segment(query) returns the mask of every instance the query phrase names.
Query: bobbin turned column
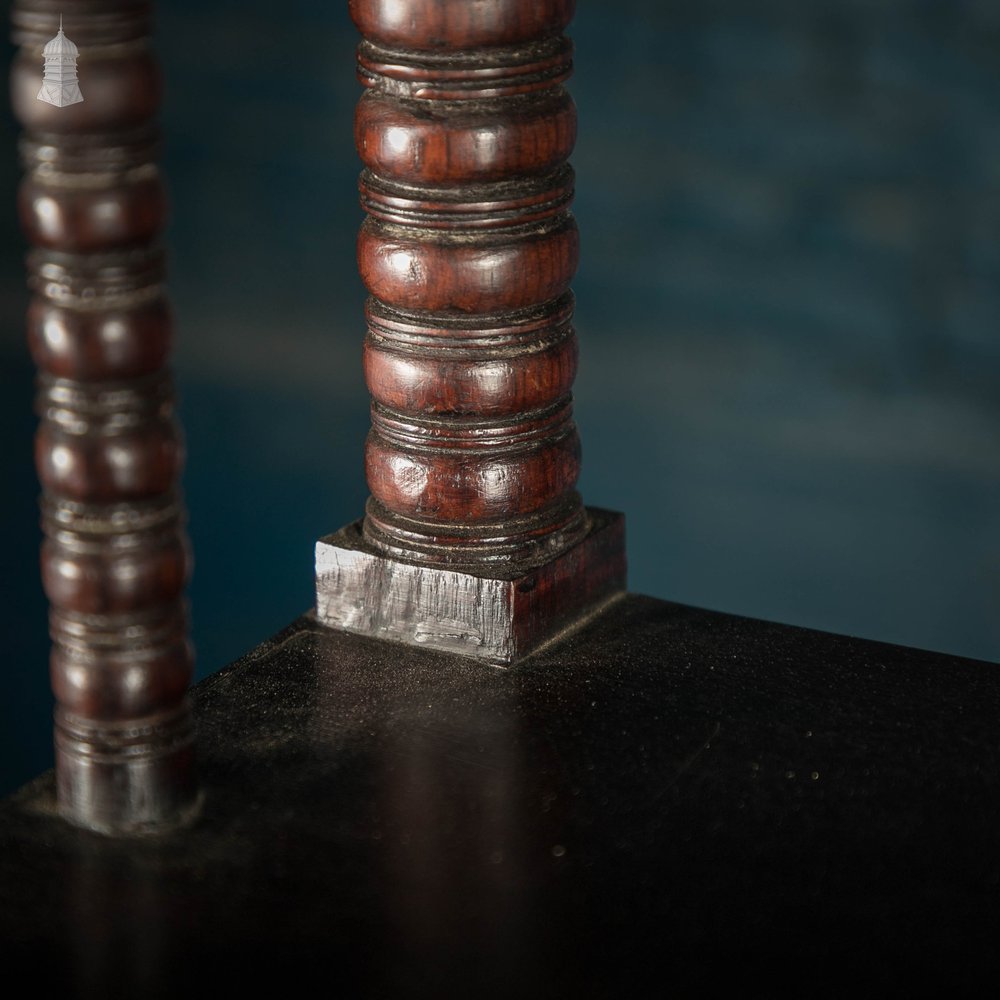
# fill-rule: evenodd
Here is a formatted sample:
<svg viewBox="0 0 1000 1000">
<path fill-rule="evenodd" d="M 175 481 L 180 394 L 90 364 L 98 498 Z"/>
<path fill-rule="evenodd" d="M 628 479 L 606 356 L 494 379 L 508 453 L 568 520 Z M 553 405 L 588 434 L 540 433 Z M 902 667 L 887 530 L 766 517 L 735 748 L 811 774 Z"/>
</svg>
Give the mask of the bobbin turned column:
<svg viewBox="0 0 1000 1000">
<path fill-rule="evenodd" d="M 573 16 L 573 0 L 350 0 L 351 13 L 364 38 L 358 49 L 358 76 L 367 89 L 356 110 L 355 139 L 364 168 L 359 185 L 367 218 L 358 237 L 359 269 L 370 294 L 363 362 L 373 410 L 365 462 L 371 495 L 364 519 L 317 544 L 317 611 L 320 621 L 350 630 L 455 651 L 503 664 L 515 661 L 625 588 L 623 521 L 619 514 L 585 509 L 576 490 L 581 454 L 570 394 L 578 360 L 570 285 L 578 262 L 579 238 L 572 214 L 573 174 L 567 163 L 576 137 L 576 109 L 563 83 L 571 73 L 571 44 L 561 33 Z"/>
<path fill-rule="evenodd" d="M 34 247 L 29 257 L 29 344 L 39 371 L 36 462 L 42 485 L 42 576 L 51 607 L 51 677 L 56 701 L 56 767 L 59 805 L 67 820 L 109 834 L 167 829 L 191 816 L 196 801 L 192 721 L 185 693 L 193 671 L 183 591 L 190 561 L 178 488 L 183 452 L 167 364 L 172 320 L 164 292 L 164 260 L 157 241 L 165 220 L 166 200 L 155 158 L 158 136 L 152 121 L 159 103 L 159 76 L 148 43 L 151 6 L 141 0 L 18 0 L 13 11 L 14 39 L 21 47 L 12 71 L 12 103 L 26 131 L 21 143 L 26 172 L 18 200 L 23 227 Z M 59 108 L 36 99 L 42 79 L 42 47 L 58 30 L 61 13 L 67 37 L 78 45 L 82 102 Z"/>
</svg>

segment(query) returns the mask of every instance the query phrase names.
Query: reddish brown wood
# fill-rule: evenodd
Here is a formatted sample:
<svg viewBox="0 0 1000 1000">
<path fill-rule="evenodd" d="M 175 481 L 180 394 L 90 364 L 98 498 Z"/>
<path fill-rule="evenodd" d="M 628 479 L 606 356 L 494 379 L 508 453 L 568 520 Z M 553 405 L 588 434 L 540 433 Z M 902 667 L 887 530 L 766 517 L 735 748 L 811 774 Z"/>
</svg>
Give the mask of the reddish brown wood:
<svg viewBox="0 0 1000 1000">
<path fill-rule="evenodd" d="M 443 236 L 433 242 L 414 233 L 402 233 L 396 228 L 372 219 L 365 223 L 359 235 L 358 249 L 361 277 L 369 291 L 383 303 L 409 310 L 479 314 L 528 308 L 565 294 L 578 262 L 578 238 L 574 222 L 567 218 L 556 228 L 544 228 L 539 222 L 526 232 L 505 232 L 499 240 L 480 230 L 450 244 Z"/>
<path fill-rule="evenodd" d="M 566 163 L 576 136 L 576 108 L 562 84 L 571 70 L 571 46 L 559 33 L 573 12 L 570 3 L 489 0 L 468 4 L 356 2 L 350 9 L 365 38 L 359 49 L 359 78 L 367 87 L 356 116 L 356 144 L 366 169 L 361 178 L 362 203 L 370 214 L 358 238 L 360 276 L 372 295 L 364 363 L 374 410 L 365 466 L 372 495 L 364 536 L 378 547 L 437 563 L 466 564 L 497 559 L 486 543 L 503 524 L 508 541 L 505 558 L 529 565 L 582 538 L 587 522 L 575 485 L 579 470 L 579 442 L 572 420 L 570 391 L 577 358 L 569 286 L 578 263 L 579 237 L 570 210 L 573 174 Z M 515 518 L 531 514 L 517 546 L 511 536 Z"/>
<path fill-rule="evenodd" d="M 352 527 L 321 541 L 317 551 L 317 613 L 329 624 L 510 663 L 624 587 L 623 525 L 611 515 L 589 516 L 576 490 L 581 446 L 572 415 L 571 390 L 578 360 L 570 285 L 578 264 L 579 237 L 571 211 L 573 173 L 567 162 L 576 138 L 576 107 L 563 85 L 572 70 L 572 46 L 561 34 L 574 12 L 570 0 L 352 0 L 349 9 L 364 38 L 358 49 L 358 77 L 367 89 L 356 109 L 355 140 L 364 168 L 360 181 L 361 202 L 368 215 L 358 238 L 359 272 L 370 294 L 363 366 L 372 401 L 372 427 L 366 447 L 366 471 L 371 494 L 360 534 Z"/>
<path fill-rule="evenodd" d="M 184 448 L 174 414 L 172 384 L 167 369 L 172 327 L 158 238 L 167 216 L 164 187 L 155 159 L 157 136 L 153 120 L 159 101 L 159 77 L 148 43 L 150 4 L 141 0 L 18 0 L 13 15 L 15 41 L 21 45 L 12 73 L 12 102 L 26 132 L 22 144 L 26 173 L 18 199 L 22 225 L 34 248 L 29 258 L 29 281 L 34 293 L 28 313 L 28 340 L 39 372 L 36 462 L 42 486 L 42 576 L 51 607 L 51 677 L 56 700 L 56 760 L 60 806 L 65 816 L 78 824 L 113 834 L 161 829 L 190 817 L 195 801 L 191 720 L 185 693 L 193 670 L 184 593 L 190 562 L 178 484 Z M 56 32 L 62 13 L 66 34 L 80 47 L 79 74 L 84 102 L 59 109 L 35 99 L 41 83 L 42 47 Z"/>
<path fill-rule="evenodd" d="M 490 93 L 493 81 L 486 81 L 485 92 L 468 89 L 451 92 L 446 99 L 469 100 L 470 107 L 433 106 L 427 109 L 405 105 L 396 97 L 376 90 L 365 95 L 358 104 L 354 129 L 358 152 L 365 166 L 382 178 L 413 184 L 468 184 L 506 180 L 515 175 L 541 174 L 561 166 L 571 154 L 576 138 L 576 110 L 568 94 L 553 81 L 550 92 L 498 107 Z M 397 80 L 411 92 L 420 92 L 420 100 L 446 100 L 431 88 Z M 365 72 L 360 77 L 372 88 L 392 78 Z"/>
<path fill-rule="evenodd" d="M 569 24 L 575 9 L 574 0 L 443 0 L 348 0 L 351 15 L 362 34 L 374 41 L 421 50 L 460 50 L 485 46 L 518 44 L 560 32 Z"/>
</svg>

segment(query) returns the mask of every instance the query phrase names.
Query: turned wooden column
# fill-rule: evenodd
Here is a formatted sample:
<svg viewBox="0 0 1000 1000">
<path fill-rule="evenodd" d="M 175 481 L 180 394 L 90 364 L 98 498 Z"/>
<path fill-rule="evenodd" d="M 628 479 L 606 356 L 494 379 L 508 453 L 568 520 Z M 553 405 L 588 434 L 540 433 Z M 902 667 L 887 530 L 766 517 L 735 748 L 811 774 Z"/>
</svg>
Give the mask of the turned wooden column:
<svg viewBox="0 0 1000 1000">
<path fill-rule="evenodd" d="M 36 462 L 42 486 L 42 576 L 51 607 L 51 678 L 56 701 L 55 732 L 58 795 L 61 812 L 73 823 L 113 834 L 166 828 L 190 816 L 195 800 L 192 723 L 186 693 L 193 667 L 183 592 L 190 564 L 178 481 L 184 455 L 167 364 L 173 325 L 164 289 L 164 256 L 158 240 L 166 217 L 165 189 L 156 164 L 160 78 L 149 45 L 151 5 L 141 0 L 17 0 L 13 11 L 14 39 L 21 46 L 12 73 L 12 103 L 25 131 L 21 146 L 26 173 L 18 199 L 23 228 L 33 245 L 28 264 L 32 298 L 28 319 L 28 340 L 39 372 Z M 82 102 L 59 108 L 38 100 L 45 43 L 57 33 L 62 13 L 66 37 L 77 43 Z"/>
<path fill-rule="evenodd" d="M 511 663 L 625 587 L 622 517 L 585 509 L 576 490 L 581 448 L 572 413 L 571 389 L 578 364 L 570 284 L 578 263 L 579 235 L 570 208 L 575 178 L 568 162 L 576 136 L 576 108 L 563 84 L 572 70 L 572 44 L 561 34 L 573 15 L 573 0 L 350 0 L 351 13 L 364 38 L 358 49 L 358 74 L 366 89 L 356 111 L 355 140 L 362 163 L 361 200 L 368 215 L 358 238 L 359 269 L 369 293 L 363 365 L 372 399 L 372 428 L 365 449 L 370 497 L 363 522 L 321 541 L 316 554 L 319 619 L 351 630 L 458 651 L 500 663 Z"/>
</svg>

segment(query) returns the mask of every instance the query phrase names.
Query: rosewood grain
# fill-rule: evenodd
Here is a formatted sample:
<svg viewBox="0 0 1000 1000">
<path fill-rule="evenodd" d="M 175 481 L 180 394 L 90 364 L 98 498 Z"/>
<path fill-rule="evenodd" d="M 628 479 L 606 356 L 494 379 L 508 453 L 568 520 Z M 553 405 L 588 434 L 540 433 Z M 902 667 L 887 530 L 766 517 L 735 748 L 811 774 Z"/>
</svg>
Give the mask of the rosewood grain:
<svg viewBox="0 0 1000 1000">
<path fill-rule="evenodd" d="M 457 3 L 438 0 L 349 0 L 350 13 L 359 30 L 367 38 L 387 44 L 404 46 L 417 50 L 459 50 L 527 42 L 561 32 L 571 22 L 575 9 L 575 0 L 470 0 Z"/>
<path fill-rule="evenodd" d="M 364 38 L 358 48 L 358 78 L 366 89 L 356 109 L 355 140 L 362 165 L 360 201 L 368 216 L 358 237 L 358 268 L 369 293 L 363 367 L 373 406 L 365 457 L 370 496 L 362 526 L 321 540 L 317 548 L 317 610 L 327 624 L 450 649 L 499 663 L 512 662 L 625 586 L 623 526 L 605 514 L 598 532 L 576 489 L 580 468 L 580 443 L 572 412 L 572 386 L 578 364 L 571 285 L 579 260 L 579 234 L 570 210 L 575 176 L 567 161 L 576 140 L 577 112 L 564 83 L 572 71 L 572 45 L 561 33 L 573 14 L 573 3 L 556 0 L 476 0 L 467 4 L 424 0 L 351 0 L 350 11 Z M 538 586 L 530 602 L 509 596 Z"/>
<path fill-rule="evenodd" d="M 363 165 L 382 178 L 415 184 L 457 185 L 509 181 L 515 176 L 547 173 L 564 163 L 571 153 L 576 140 L 576 109 L 565 88 L 557 87 L 530 99 L 496 98 L 484 101 L 475 90 L 463 91 L 463 102 L 449 101 L 423 108 L 418 101 L 374 89 L 362 97 L 355 114 L 355 140 Z M 371 87 L 388 86 L 388 81 L 366 72 L 361 78 Z M 424 101 L 441 100 L 432 92 L 427 92 Z"/>
<path fill-rule="evenodd" d="M 148 42 L 151 4 L 137 0 L 84 0 L 68 5 L 46 0 L 18 0 L 13 15 L 15 41 L 21 46 L 12 73 L 12 104 L 26 131 L 21 144 L 26 173 L 18 198 L 22 226 L 34 248 L 29 257 L 28 341 L 38 372 L 36 463 L 42 486 L 42 578 L 51 607 L 51 679 L 56 701 L 56 763 L 59 803 L 64 816 L 79 825 L 114 834 L 164 830 L 191 816 L 196 798 L 193 765 L 193 734 L 186 694 L 193 667 L 184 594 L 191 562 L 178 484 L 184 456 L 167 368 L 173 326 L 164 288 L 164 260 L 157 241 L 167 218 L 164 185 L 155 161 L 158 138 L 153 119 L 159 103 L 159 76 Z M 41 83 L 42 45 L 56 33 L 61 13 L 66 34 L 80 47 L 79 75 L 84 102 L 60 109 L 34 99 Z"/>
<path fill-rule="evenodd" d="M 571 4 L 492 0 L 471 5 L 413 1 L 401 4 L 352 3 L 351 12 L 365 37 L 358 50 L 358 75 L 367 89 L 358 105 L 355 139 L 365 169 L 359 184 L 368 217 L 358 237 L 360 275 L 371 295 L 364 368 L 373 401 L 373 427 L 366 450 L 366 471 L 377 514 L 366 522 L 365 537 L 373 544 L 423 561 L 462 564 L 497 561 L 486 543 L 501 522 L 536 515 L 519 546 L 505 545 L 505 557 L 525 564 L 551 557 L 556 536 L 565 544 L 580 537 L 586 521 L 574 486 L 579 472 L 579 440 L 572 420 L 571 391 L 577 356 L 569 288 L 579 260 L 579 236 L 570 209 L 574 177 L 566 162 L 576 138 L 576 110 L 563 82 L 571 71 L 571 44 L 559 34 L 573 13 Z M 436 529 L 430 529 L 429 545 L 414 544 L 423 524 L 456 526 L 451 553 Z M 565 537 L 566 507 L 576 509 L 577 532 Z"/>
</svg>

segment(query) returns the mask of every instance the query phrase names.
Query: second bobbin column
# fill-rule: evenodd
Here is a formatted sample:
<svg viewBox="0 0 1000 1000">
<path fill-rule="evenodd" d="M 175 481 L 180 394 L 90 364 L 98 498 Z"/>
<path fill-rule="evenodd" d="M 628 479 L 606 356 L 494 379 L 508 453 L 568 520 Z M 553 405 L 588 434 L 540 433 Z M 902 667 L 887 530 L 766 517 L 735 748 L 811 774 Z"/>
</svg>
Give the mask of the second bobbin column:
<svg viewBox="0 0 1000 1000">
<path fill-rule="evenodd" d="M 362 162 L 361 197 L 368 216 L 359 236 L 359 268 L 369 292 L 364 370 L 372 399 L 372 428 L 365 453 L 371 494 L 361 532 L 348 530 L 319 543 L 318 614 L 330 624 L 511 663 L 554 632 L 625 585 L 621 518 L 585 510 L 576 489 L 581 454 L 569 396 L 578 359 L 569 287 L 578 262 L 578 232 L 570 210 L 574 176 L 567 162 L 576 138 L 576 109 L 563 84 L 571 72 L 572 45 L 561 33 L 574 13 L 572 0 L 478 0 L 472 3 L 431 0 L 351 0 L 351 13 L 364 38 L 358 50 L 359 77 L 367 89 L 357 108 L 355 138 Z"/>
<path fill-rule="evenodd" d="M 168 365 L 173 326 L 165 285 L 165 261 L 160 239 L 166 220 L 166 192 L 157 161 L 160 77 L 150 40 L 152 5 L 146 0 L 79 0 L 66 6 L 65 37 L 58 0 L 18 0 L 12 11 L 14 39 L 21 46 L 10 75 L 13 110 L 26 129 L 20 145 L 26 173 L 18 198 L 23 229 L 30 240 L 28 338 L 38 370 L 36 464 L 43 491 L 41 569 L 50 610 L 58 804 L 62 815 L 75 824 L 112 835 L 163 832 L 192 819 L 200 802 L 194 767 L 194 724 L 186 692 L 194 668 L 184 591 L 191 565 L 180 482 L 184 453 Z M 58 29 L 56 55 L 79 48 L 83 99 L 62 107 L 38 100 L 44 55 Z"/>
</svg>

